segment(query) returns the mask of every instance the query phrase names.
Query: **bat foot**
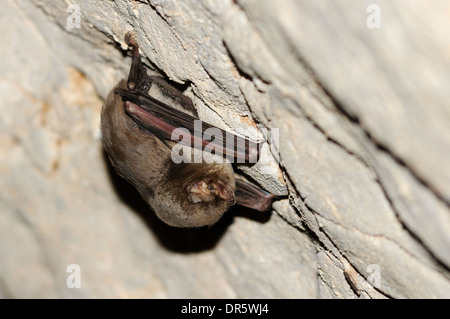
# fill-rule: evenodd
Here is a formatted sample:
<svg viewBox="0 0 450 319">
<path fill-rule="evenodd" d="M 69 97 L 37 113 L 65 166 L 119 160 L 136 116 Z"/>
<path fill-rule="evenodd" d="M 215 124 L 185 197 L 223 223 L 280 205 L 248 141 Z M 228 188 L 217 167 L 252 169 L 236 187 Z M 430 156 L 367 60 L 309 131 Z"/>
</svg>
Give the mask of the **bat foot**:
<svg viewBox="0 0 450 319">
<path fill-rule="evenodd" d="M 124 37 L 124 40 L 127 45 L 131 47 L 136 47 L 137 49 L 138 45 L 136 39 L 136 34 L 134 30 L 131 30 L 126 33 Z"/>
</svg>

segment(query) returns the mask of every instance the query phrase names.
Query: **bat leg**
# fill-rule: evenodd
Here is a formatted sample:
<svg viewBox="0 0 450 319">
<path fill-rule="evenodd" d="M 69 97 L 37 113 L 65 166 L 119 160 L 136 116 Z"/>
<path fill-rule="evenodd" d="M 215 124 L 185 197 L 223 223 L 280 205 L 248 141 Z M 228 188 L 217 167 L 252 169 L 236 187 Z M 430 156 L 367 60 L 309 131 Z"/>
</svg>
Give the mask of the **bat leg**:
<svg viewBox="0 0 450 319">
<path fill-rule="evenodd" d="M 127 84 L 129 90 L 131 90 L 147 94 L 151 86 L 155 84 L 162 90 L 164 94 L 172 99 L 177 103 L 197 117 L 198 115 L 191 99 L 178 90 L 171 86 L 166 80 L 161 77 L 148 75 L 146 69 L 141 60 L 141 56 L 139 52 L 139 46 L 137 42 L 133 31 L 129 31 L 125 35 L 124 39 L 127 45 L 132 48 L 132 62 Z"/>
<path fill-rule="evenodd" d="M 248 182 L 236 178 L 236 189 L 235 194 L 236 204 L 243 206 L 262 212 L 266 212 L 270 210 L 275 196 Z"/>
<path fill-rule="evenodd" d="M 139 46 L 136 41 L 136 36 L 134 31 L 130 31 L 125 34 L 124 39 L 127 45 L 132 48 L 132 63 L 131 65 L 127 83 L 128 89 L 134 91 L 142 93 L 147 94 L 149 90 L 152 85 L 152 77 L 149 76 L 146 69 L 141 60 L 141 57 L 139 51 Z"/>
</svg>

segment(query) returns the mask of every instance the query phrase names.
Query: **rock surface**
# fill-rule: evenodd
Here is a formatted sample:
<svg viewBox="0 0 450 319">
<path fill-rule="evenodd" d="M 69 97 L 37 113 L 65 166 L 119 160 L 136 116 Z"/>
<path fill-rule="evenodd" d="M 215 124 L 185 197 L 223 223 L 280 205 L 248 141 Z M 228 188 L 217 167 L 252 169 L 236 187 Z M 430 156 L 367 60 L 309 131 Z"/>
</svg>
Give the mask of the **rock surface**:
<svg viewBox="0 0 450 319">
<path fill-rule="evenodd" d="M 290 0 L 275 2 L 266 0 L 174 1 L 95 1 L 5 0 L 0 5 L 2 29 L 0 127 L 0 296 L 16 298 L 139 298 L 450 298 L 450 170 L 447 163 L 450 156 L 450 87 L 449 22 L 446 14 L 450 9 L 448 1 L 436 1 L 432 7 L 424 1 L 377 1 L 375 5 L 367 2 Z M 201 118 L 218 126 L 257 138 L 264 136 L 272 143 L 272 153 L 265 162 L 240 170 L 270 192 L 287 197 L 275 203 L 272 213 L 263 216 L 236 207 L 211 229 L 183 230 L 170 228 L 158 221 L 132 188 L 113 173 L 103 153 L 99 128 L 101 103 L 116 82 L 127 75 L 130 62 L 123 39 L 124 32 L 134 29 L 149 67 L 182 86 L 195 103 Z M 81 285 L 71 289 L 72 279 Z"/>
</svg>

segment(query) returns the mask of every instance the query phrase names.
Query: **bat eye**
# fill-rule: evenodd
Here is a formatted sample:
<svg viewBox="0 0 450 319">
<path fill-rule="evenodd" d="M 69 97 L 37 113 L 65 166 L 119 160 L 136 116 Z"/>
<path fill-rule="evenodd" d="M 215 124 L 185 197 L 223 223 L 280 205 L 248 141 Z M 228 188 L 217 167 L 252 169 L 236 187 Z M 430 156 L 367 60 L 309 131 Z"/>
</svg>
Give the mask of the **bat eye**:
<svg viewBox="0 0 450 319">
<path fill-rule="evenodd" d="M 215 190 L 215 188 L 214 187 L 209 185 L 208 188 L 208 189 L 210 192 L 214 192 Z"/>
</svg>

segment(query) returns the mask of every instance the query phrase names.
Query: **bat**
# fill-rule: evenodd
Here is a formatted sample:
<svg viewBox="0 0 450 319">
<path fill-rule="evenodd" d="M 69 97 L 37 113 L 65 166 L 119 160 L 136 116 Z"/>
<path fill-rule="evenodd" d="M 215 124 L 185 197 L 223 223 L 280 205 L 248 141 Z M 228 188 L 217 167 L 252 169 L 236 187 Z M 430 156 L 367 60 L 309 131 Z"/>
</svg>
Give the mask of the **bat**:
<svg viewBox="0 0 450 319">
<path fill-rule="evenodd" d="M 160 77 L 149 76 L 140 55 L 134 32 L 126 32 L 125 41 L 132 50 L 132 61 L 128 79 L 119 81 L 107 97 L 103 105 L 101 115 L 101 129 L 104 147 L 109 159 L 117 173 L 133 185 L 159 218 L 170 226 L 189 228 L 214 225 L 232 205 L 237 204 L 262 212 L 269 211 L 275 196 L 250 183 L 235 177 L 231 162 L 235 160 L 239 163 L 253 163 L 258 161 L 261 144 L 231 133 L 199 120 L 194 106 L 191 100 Z M 155 88 L 164 97 L 168 97 L 174 107 L 151 95 Z M 202 156 L 199 162 L 192 155 L 191 148 L 201 151 Z M 184 146 L 177 155 L 182 161 L 174 160 L 174 148 L 180 145 Z M 182 132 L 181 139 L 173 139 L 174 132 Z"/>
</svg>

